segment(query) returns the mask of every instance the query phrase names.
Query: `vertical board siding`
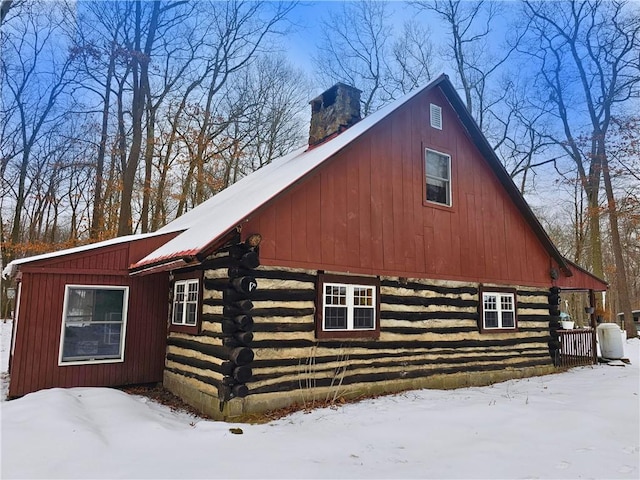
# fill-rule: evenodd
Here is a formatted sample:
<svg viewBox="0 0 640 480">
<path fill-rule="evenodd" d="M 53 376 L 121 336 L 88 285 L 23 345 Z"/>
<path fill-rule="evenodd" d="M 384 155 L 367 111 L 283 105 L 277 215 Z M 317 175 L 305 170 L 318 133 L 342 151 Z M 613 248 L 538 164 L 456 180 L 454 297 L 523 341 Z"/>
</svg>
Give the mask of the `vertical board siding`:
<svg viewBox="0 0 640 480">
<path fill-rule="evenodd" d="M 447 373 L 501 371 L 506 367 L 518 368 L 551 365 L 548 350 L 548 303 L 546 291 L 519 287 L 517 291 L 519 328 L 517 332 L 494 334 L 480 334 L 478 328 L 478 284 L 412 279 L 402 283 L 395 277 L 383 277 L 381 281 L 380 339 L 376 340 L 315 340 L 314 321 L 317 275 L 316 271 L 262 266 L 254 272 L 260 286 L 254 301 L 254 341 L 252 345 L 255 355 L 252 380 L 248 383 L 250 395 L 255 395 L 331 386 L 338 369 L 346 369 L 342 384 L 347 385 L 385 382 Z"/>
<path fill-rule="evenodd" d="M 22 267 L 22 291 L 15 350 L 10 373 L 9 396 L 16 397 L 45 388 L 87 386 L 114 386 L 162 381 L 168 308 L 168 280 L 166 274 L 157 274 L 140 277 L 130 277 L 127 271 L 130 261 L 129 248 L 131 244 L 124 243 L 96 250 L 91 256 L 84 253 L 35 262 Z M 58 366 L 65 286 L 72 285 L 110 285 L 129 286 L 129 296 L 125 343 L 124 362 L 80 365 Z M 147 252 L 152 246 L 137 245 L 140 252 Z M 112 272 L 106 275 L 94 272 Z M 74 273 L 64 273 L 65 268 Z"/>
<path fill-rule="evenodd" d="M 548 254 L 460 123 L 458 118 L 438 88 L 420 95 L 382 120 L 369 131 L 326 162 L 315 172 L 298 185 L 273 200 L 251 218 L 245 229 L 262 233 L 261 260 L 263 264 L 370 274 L 535 285 L 548 288 L 550 259 Z M 424 201 L 424 147 L 452 155 L 452 208 L 434 205 Z M 430 129 L 428 120 L 429 102 L 442 106 L 444 129 Z M 307 222 L 300 218 L 303 211 Z"/>
</svg>

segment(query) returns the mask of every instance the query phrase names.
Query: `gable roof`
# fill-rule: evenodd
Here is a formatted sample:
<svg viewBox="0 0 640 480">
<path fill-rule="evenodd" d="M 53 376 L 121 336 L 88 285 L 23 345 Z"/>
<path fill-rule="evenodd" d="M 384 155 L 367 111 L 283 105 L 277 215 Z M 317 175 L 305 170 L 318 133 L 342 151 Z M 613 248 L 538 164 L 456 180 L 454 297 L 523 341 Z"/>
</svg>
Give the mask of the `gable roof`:
<svg viewBox="0 0 640 480">
<path fill-rule="evenodd" d="M 20 264 L 41 260 L 162 234 L 177 233 L 173 238 L 131 266 L 131 274 L 135 274 L 174 269 L 201 262 L 216 246 L 221 245 L 230 234 L 256 211 L 268 202 L 298 183 L 332 157 L 368 131 L 383 119 L 418 95 L 435 88 L 440 88 L 459 118 L 463 126 L 545 249 L 557 263 L 566 276 L 572 276 L 572 269 L 550 239 L 466 108 L 447 75 L 441 75 L 423 87 L 415 90 L 375 112 L 335 137 L 315 147 L 303 147 L 275 160 L 232 185 L 205 202 L 176 219 L 154 233 L 121 237 L 93 244 L 13 261 L 3 270 L 3 277 L 13 276 Z M 604 281 L 593 276 L 605 286 Z"/>
<path fill-rule="evenodd" d="M 39 261 L 52 259 L 60 257 L 94 250 L 100 248 L 112 246 L 144 239 L 160 236 L 171 232 L 171 230 L 160 231 L 149 233 L 128 235 L 105 240 L 98 242 L 65 249 L 13 260 L 2 270 L 2 279 L 9 279 L 13 277 L 20 265 Z"/>
<path fill-rule="evenodd" d="M 175 268 L 176 262 L 189 263 L 202 261 L 211 249 L 222 242 L 227 235 L 266 203 L 300 181 L 329 159 L 372 128 L 383 119 L 418 95 L 434 88 L 440 88 L 459 117 L 468 134 L 494 171 L 497 177 L 544 247 L 566 275 L 571 276 L 572 272 L 565 260 L 550 239 L 466 108 L 447 75 L 441 75 L 428 84 L 398 99 L 365 118 L 336 137 L 313 148 L 303 147 L 289 154 L 274 160 L 268 165 L 245 177 L 208 200 L 165 226 L 159 232 L 184 230 L 183 232 L 132 266 L 132 274 L 161 269 Z"/>
<path fill-rule="evenodd" d="M 360 121 L 332 139 L 312 148 L 305 146 L 273 161 L 269 164 L 245 177 L 165 226 L 158 231 L 184 230 L 184 232 L 141 260 L 133 267 L 134 271 L 165 263 L 185 256 L 188 264 L 196 256 L 207 251 L 230 231 L 240 224 L 256 210 L 270 200 L 290 187 L 366 132 L 398 108 L 419 94 L 449 80 L 444 74 L 425 86 L 410 93 L 391 103 Z"/>
</svg>

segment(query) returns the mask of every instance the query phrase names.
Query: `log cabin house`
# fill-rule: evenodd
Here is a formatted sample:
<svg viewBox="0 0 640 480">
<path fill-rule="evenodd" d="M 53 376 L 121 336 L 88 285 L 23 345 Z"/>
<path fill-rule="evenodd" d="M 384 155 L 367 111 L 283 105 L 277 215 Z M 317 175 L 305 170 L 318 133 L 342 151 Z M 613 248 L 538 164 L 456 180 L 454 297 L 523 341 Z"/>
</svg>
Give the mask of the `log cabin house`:
<svg viewBox="0 0 640 480">
<path fill-rule="evenodd" d="M 361 120 L 358 89 L 339 83 L 311 101 L 312 115 L 309 144 L 256 171 L 153 234 L 136 235 L 14 261 L 3 272 L 20 283 L 11 349 L 9 396 L 14 397 L 49 387 L 110 386 L 162 381 L 165 387 L 202 411 L 218 419 L 284 407 L 313 397 L 358 396 L 426 387 L 443 388 L 483 384 L 552 372 L 557 364 L 560 290 L 604 291 L 606 283 L 568 261 L 559 253 L 469 114 L 449 79 L 445 75 Z"/>
</svg>

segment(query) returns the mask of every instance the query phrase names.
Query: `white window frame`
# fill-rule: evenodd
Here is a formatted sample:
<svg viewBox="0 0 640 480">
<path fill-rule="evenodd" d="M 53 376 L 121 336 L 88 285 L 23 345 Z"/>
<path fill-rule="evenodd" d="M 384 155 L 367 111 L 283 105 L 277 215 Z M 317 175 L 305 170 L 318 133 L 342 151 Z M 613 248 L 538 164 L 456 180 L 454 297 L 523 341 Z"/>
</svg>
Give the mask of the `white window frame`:
<svg viewBox="0 0 640 480">
<path fill-rule="evenodd" d="M 439 106 L 434 104 L 430 104 L 430 126 L 435 129 L 442 130 L 443 129 L 442 114 L 442 108 Z"/>
<path fill-rule="evenodd" d="M 128 312 L 129 286 L 107 285 L 90 285 L 66 284 L 65 291 L 61 328 L 59 352 L 58 366 L 65 366 L 95 364 L 114 363 L 120 363 L 124 362 L 125 356 L 125 347 L 126 331 Z M 124 293 L 123 298 L 120 346 L 119 345 L 120 356 L 116 358 L 97 358 L 87 355 L 87 359 L 67 360 L 63 360 L 65 336 L 65 328 L 68 308 L 69 294 L 72 289 L 99 290 L 122 290 Z M 105 322 L 97 322 L 95 323 L 105 324 Z"/>
<path fill-rule="evenodd" d="M 322 332 L 346 332 L 375 331 L 377 326 L 378 319 L 376 314 L 377 308 L 377 289 L 375 285 L 338 283 L 334 282 L 325 282 L 321 285 L 323 289 L 322 294 L 323 303 L 322 312 Z M 326 328 L 326 308 L 331 307 L 342 306 L 340 305 L 327 304 L 326 286 L 333 287 L 346 287 L 346 303 L 343 307 L 347 307 L 347 327 L 344 329 Z M 370 308 L 373 313 L 373 323 L 372 327 L 362 328 L 356 328 L 354 325 L 354 307 L 363 308 Z M 372 300 L 370 305 L 354 305 L 354 293 L 356 288 L 361 288 L 371 290 Z"/>
<path fill-rule="evenodd" d="M 451 207 L 452 205 L 452 167 L 451 156 L 448 154 L 434 150 L 429 148 L 425 148 L 424 157 L 424 167 L 425 175 L 424 179 L 425 185 L 425 201 L 435 205 L 441 205 Z M 427 156 L 429 152 L 446 158 L 448 162 L 448 173 L 449 177 L 448 179 L 429 174 L 427 166 Z M 440 181 L 444 181 L 448 185 L 447 194 L 447 199 L 446 203 L 439 202 L 434 200 L 430 200 L 427 198 L 428 192 L 428 180 L 429 178 Z"/>
<path fill-rule="evenodd" d="M 516 317 L 517 310 L 515 294 L 510 292 L 488 291 L 482 291 L 482 320 L 483 330 L 515 330 L 517 327 L 517 315 Z M 486 312 L 497 312 L 498 322 L 498 326 L 494 327 L 488 327 L 486 323 Z M 489 296 L 496 296 L 496 309 L 485 309 L 485 299 Z M 503 312 L 511 312 L 513 315 L 513 326 L 503 326 Z M 512 309 L 502 309 L 502 297 L 510 297 Z"/>
<path fill-rule="evenodd" d="M 171 324 L 175 326 L 194 327 L 198 326 L 198 307 L 200 295 L 200 279 L 185 279 L 183 280 L 175 280 L 173 288 L 173 295 L 171 315 Z M 184 285 L 185 289 L 185 295 L 183 301 L 181 302 L 182 312 L 182 322 L 174 322 L 174 310 L 176 306 L 177 285 Z M 187 306 L 190 304 L 195 304 L 195 320 L 193 324 L 186 323 L 187 313 Z M 197 288 L 195 301 L 188 301 L 189 285 L 195 284 Z"/>
</svg>

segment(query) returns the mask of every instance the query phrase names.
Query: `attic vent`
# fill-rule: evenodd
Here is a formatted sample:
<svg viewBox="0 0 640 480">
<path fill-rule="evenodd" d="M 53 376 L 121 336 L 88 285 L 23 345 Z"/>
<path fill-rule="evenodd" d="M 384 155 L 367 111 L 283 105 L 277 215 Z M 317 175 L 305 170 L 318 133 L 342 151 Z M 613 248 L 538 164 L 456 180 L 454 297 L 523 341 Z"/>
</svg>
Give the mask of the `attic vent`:
<svg viewBox="0 0 640 480">
<path fill-rule="evenodd" d="M 436 129 L 442 130 L 442 110 L 440 106 L 432 104 L 430 104 L 430 126 Z"/>
</svg>

